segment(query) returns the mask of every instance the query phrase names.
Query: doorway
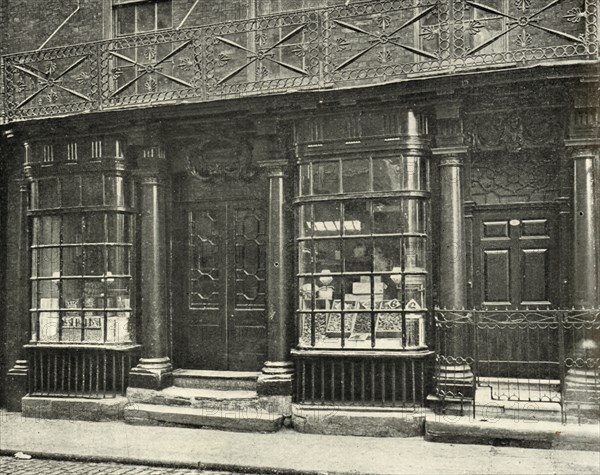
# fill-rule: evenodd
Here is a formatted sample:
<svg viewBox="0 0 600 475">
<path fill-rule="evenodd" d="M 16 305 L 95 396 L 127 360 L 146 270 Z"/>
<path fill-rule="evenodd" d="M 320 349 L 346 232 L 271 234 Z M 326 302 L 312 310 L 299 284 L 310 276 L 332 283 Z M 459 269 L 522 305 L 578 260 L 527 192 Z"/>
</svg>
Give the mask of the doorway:
<svg viewBox="0 0 600 475">
<path fill-rule="evenodd" d="M 257 371 L 261 369 L 267 357 L 266 300 L 266 214 L 261 202 L 255 199 L 239 199 L 225 200 L 215 196 L 214 200 L 179 203 L 174 225 L 174 288 L 173 351 L 176 364 L 187 369 Z"/>
</svg>

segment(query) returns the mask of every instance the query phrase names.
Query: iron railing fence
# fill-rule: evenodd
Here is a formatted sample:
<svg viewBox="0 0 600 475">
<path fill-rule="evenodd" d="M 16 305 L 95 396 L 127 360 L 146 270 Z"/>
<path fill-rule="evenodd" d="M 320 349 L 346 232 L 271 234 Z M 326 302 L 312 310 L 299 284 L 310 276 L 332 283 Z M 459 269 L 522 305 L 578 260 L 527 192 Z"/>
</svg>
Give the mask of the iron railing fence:
<svg viewBox="0 0 600 475">
<path fill-rule="evenodd" d="M 501 401 L 518 401 L 539 403 L 552 402 L 560 404 L 563 421 L 570 415 L 600 417 L 600 309 L 520 309 L 435 310 L 436 346 L 435 394 L 443 401 L 467 401 L 475 407 L 477 387 L 488 387 L 491 391 L 491 399 Z"/>
<path fill-rule="evenodd" d="M 72 347 L 48 346 L 42 347 L 33 345 L 29 347 L 30 357 L 29 386 L 29 396 L 63 397 L 96 399 L 113 398 L 125 395 L 129 379 L 129 371 L 136 364 L 139 346 L 123 347 L 96 347 L 86 346 Z"/>
<path fill-rule="evenodd" d="M 414 409 L 425 406 L 426 397 L 431 389 L 432 374 L 431 351 L 425 352 L 412 356 L 405 354 L 372 354 L 362 356 L 358 354 L 343 354 L 343 352 L 330 352 L 326 354 L 313 354 L 309 351 L 294 351 L 296 366 L 294 400 L 300 404 L 335 406 L 367 406 Z"/>
<path fill-rule="evenodd" d="M 0 123 L 97 111 L 186 102 L 197 102 L 298 91 L 364 86 L 435 75 L 502 67 L 517 68 L 570 60 L 598 60 L 598 0 L 533 0 L 499 3 L 488 0 L 372 0 L 328 7 L 293 11 L 230 22 L 170 30 L 6 55 L 0 61 L 0 73 L 4 87 L 0 103 Z"/>
</svg>

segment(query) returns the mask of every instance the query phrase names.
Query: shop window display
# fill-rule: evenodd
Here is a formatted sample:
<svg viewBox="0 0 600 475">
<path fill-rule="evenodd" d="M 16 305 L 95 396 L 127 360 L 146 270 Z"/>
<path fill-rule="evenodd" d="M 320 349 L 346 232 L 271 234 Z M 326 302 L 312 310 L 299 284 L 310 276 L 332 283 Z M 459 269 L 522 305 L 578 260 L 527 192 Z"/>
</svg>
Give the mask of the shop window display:
<svg viewBox="0 0 600 475">
<path fill-rule="evenodd" d="M 128 343 L 133 341 L 131 286 L 132 282 L 132 214 L 128 211 L 129 201 L 124 177 L 107 175 L 83 176 L 83 181 L 94 179 L 97 193 L 81 189 L 81 176 L 70 178 L 66 187 L 65 180 L 43 179 L 33 183 L 33 205 L 31 221 L 31 292 L 32 340 L 44 343 Z M 40 190 L 42 182 L 45 189 L 52 190 L 51 196 L 68 205 L 58 211 L 47 209 L 55 204 L 54 198 L 49 200 Z"/>
<path fill-rule="evenodd" d="M 301 163 L 298 208 L 298 330 L 300 347 L 335 348 L 416 349 L 424 347 L 424 317 L 426 312 L 427 250 L 427 161 L 420 157 L 388 157 Z"/>
</svg>

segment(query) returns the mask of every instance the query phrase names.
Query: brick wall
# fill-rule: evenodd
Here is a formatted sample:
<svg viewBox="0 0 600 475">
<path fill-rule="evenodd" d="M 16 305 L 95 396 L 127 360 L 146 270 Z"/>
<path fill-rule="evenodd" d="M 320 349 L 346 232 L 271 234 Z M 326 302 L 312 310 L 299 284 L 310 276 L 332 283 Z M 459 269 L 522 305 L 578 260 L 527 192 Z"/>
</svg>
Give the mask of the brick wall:
<svg viewBox="0 0 600 475">
<path fill-rule="evenodd" d="M 40 47 L 58 27 L 77 8 L 77 0 L 0 0 L 0 26 L 4 17 L 7 23 L 0 34 L 0 54 L 34 50 Z M 200 0 L 186 22 L 186 27 L 250 18 L 254 15 L 263 15 L 285 11 L 343 3 L 343 0 Z M 110 15 L 110 9 L 103 8 L 103 2 L 112 0 L 80 0 L 80 9 L 45 46 L 50 47 L 100 40 L 110 35 L 110 20 L 104 16 Z M 179 25 L 196 0 L 173 0 L 173 26 Z"/>
</svg>

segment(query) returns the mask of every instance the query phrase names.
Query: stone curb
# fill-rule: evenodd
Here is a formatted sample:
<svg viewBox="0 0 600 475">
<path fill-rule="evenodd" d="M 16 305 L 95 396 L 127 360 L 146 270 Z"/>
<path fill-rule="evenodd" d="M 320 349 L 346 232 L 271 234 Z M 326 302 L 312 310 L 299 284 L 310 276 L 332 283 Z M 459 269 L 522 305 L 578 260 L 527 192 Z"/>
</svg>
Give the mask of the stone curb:
<svg viewBox="0 0 600 475">
<path fill-rule="evenodd" d="M 285 475 L 356 475 L 356 473 L 350 472 L 323 472 L 296 470 L 271 467 L 217 463 L 191 462 L 159 461 L 150 459 L 121 457 L 112 457 L 93 455 L 86 456 L 82 455 L 45 452 L 26 451 L 26 454 L 35 459 L 44 459 L 62 461 L 89 463 L 113 463 L 125 465 L 139 465 L 153 467 L 178 468 L 185 469 L 196 469 L 210 471 L 222 471 L 245 474 L 274 475 L 280 474 Z M 17 449 L 0 449 L 0 456 L 7 456 L 11 457 L 21 450 Z M 378 475 L 376 474 L 363 474 L 366 475 Z"/>
<path fill-rule="evenodd" d="M 581 426 L 570 426 L 557 423 L 550 423 L 538 422 L 527 425 L 523 423 L 509 425 L 500 422 L 476 421 L 464 417 L 452 422 L 427 420 L 425 424 L 425 440 L 431 442 L 504 446 L 527 448 L 569 450 L 600 451 L 600 431 L 596 425 L 588 424 Z"/>
</svg>

